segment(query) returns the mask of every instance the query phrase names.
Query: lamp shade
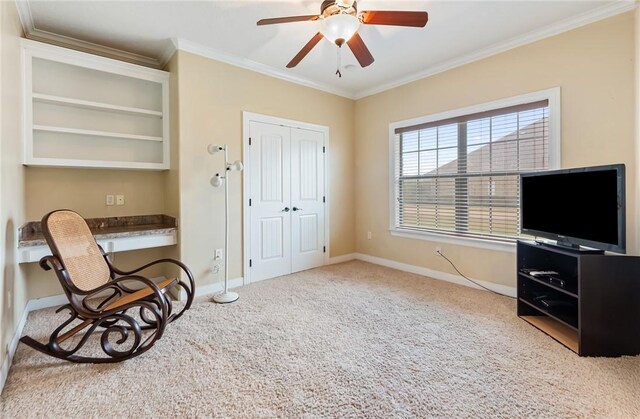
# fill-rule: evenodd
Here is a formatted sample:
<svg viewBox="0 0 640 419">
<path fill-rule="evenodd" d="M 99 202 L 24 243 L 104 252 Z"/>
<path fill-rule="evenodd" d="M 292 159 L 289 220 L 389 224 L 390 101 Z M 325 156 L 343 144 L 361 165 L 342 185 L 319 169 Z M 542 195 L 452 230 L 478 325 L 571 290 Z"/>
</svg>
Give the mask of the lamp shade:
<svg viewBox="0 0 640 419">
<path fill-rule="evenodd" d="M 207 150 L 209 154 L 214 154 L 220 151 L 224 150 L 224 146 L 218 145 L 210 144 L 207 146 Z"/>
<path fill-rule="evenodd" d="M 218 187 L 222 186 L 223 182 L 223 180 L 219 174 L 217 174 L 211 178 L 210 182 L 213 187 Z"/>
<path fill-rule="evenodd" d="M 243 164 L 240 160 L 236 160 L 233 164 L 229 165 L 229 170 L 234 171 L 242 171 L 243 169 Z"/>
<path fill-rule="evenodd" d="M 349 14 L 341 13 L 324 18 L 321 22 L 321 28 L 320 30 L 324 37 L 333 43 L 340 45 L 345 42 L 349 41 L 358 29 L 361 22 L 356 17 Z"/>
</svg>

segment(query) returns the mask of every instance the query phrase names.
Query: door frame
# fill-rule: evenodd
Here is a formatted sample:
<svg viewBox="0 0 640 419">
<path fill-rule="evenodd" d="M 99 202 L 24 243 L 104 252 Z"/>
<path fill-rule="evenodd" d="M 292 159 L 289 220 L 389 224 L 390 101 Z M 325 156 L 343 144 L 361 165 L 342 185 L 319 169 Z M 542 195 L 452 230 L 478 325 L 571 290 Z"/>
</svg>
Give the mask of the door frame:
<svg viewBox="0 0 640 419">
<path fill-rule="evenodd" d="M 257 122 L 321 132 L 324 136 L 323 146 L 325 147 L 324 158 L 324 193 L 325 199 L 324 214 L 325 224 L 324 239 L 326 250 L 324 254 L 323 264 L 328 265 L 330 257 L 330 223 L 329 208 L 330 204 L 329 171 L 329 127 L 321 125 L 292 120 L 273 116 L 243 111 L 243 137 L 242 141 L 244 170 L 242 191 L 243 209 L 243 281 L 245 286 L 252 282 L 249 264 L 250 246 L 251 240 L 249 199 L 251 194 L 250 187 L 251 164 L 249 156 L 249 135 L 251 122 Z"/>
</svg>

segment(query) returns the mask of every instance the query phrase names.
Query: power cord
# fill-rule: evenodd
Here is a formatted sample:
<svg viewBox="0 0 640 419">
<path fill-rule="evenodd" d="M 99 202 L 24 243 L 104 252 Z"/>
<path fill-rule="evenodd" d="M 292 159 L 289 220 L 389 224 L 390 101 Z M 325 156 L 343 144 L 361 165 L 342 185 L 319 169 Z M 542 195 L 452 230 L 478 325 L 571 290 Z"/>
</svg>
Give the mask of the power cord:
<svg viewBox="0 0 640 419">
<path fill-rule="evenodd" d="M 437 249 L 436 252 L 439 256 L 443 257 L 454 269 L 458 274 L 468 281 L 483 289 L 484 289 L 497 295 L 507 297 L 512 299 L 516 299 L 515 297 L 508 295 L 500 293 L 484 286 L 464 275 L 455 265 L 452 261 L 443 254 L 441 250 Z"/>
</svg>

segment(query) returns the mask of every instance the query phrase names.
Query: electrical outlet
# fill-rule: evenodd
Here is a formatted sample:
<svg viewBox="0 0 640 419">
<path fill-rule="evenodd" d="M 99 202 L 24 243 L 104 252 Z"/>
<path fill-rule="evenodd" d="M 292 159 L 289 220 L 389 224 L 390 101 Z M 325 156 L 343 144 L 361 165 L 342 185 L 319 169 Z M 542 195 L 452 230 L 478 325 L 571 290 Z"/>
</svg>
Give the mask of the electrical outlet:
<svg viewBox="0 0 640 419">
<path fill-rule="evenodd" d="M 106 195 L 105 200 L 106 207 L 107 206 L 113 206 L 115 203 L 114 195 Z"/>
<path fill-rule="evenodd" d="M 435 249 L 435 254 L 439 256 L 442 254 L 442 248 L 439 246 L 438 245 Z"/>
<path fill-rule="evenodd" d="M 214 259 L 217 260 L 221 260 L 223 257 L 223 249 L 216 249 L 215 251 L 215 255 Z"/>
<path fill-rule="evenodd" d="M 215 260 L 214 260 L 211 265 L 211 272 L 215 274 L 220 273 L 221 263 Z"/>
<path fill-rule="evenodd" d="M 370 240 L 372 239 L 372 232 L 370 231 L 368 232 L 367 233 L 367 239 Z"/>
<path fill-rule="evenodd" d="M 116 195 L 116 205 L 124 205 L 125 203 L 125 196 L 123 195 Z"/>
</svg>

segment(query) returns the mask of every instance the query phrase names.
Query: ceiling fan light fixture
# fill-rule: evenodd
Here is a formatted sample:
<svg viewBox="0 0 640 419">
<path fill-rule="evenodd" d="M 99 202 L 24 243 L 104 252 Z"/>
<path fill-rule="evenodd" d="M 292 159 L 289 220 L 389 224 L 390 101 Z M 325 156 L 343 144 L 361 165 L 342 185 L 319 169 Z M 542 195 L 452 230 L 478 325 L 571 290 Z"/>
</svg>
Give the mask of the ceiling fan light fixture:
<svg viewBox="0 0 640 419">
<path fill-rule="evenodd" d="M 325 38 L 331 42 L 340 46 L 349 40 L 358 30 L 360 23 L 358 18 L 349 14 L 342 13 L 330 16 L 329 16 L 321 20 L 321 27 L 320 31 Z"/>
<path fill-rule="evenodd" d="M 346 9 L 352 7 L 354 3 L 354 0 L 336 0 L 336 5 L 338 5 L 338 6 Z"/>
</svg>

